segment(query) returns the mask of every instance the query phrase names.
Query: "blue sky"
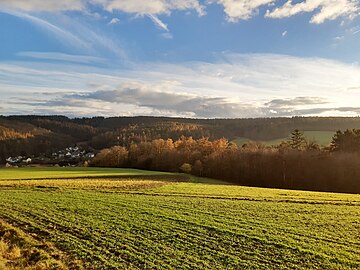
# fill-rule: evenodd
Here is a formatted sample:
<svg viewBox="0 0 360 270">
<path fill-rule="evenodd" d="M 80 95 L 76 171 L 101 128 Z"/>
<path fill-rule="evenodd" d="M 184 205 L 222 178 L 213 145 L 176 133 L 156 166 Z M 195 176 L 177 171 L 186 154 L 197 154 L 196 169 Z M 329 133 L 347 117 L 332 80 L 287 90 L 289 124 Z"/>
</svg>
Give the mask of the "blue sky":
<svg viewBox="0 0 360 270">
<path fill-rule="evenodd" d="M 287 1 L 265 0 L 157 0 L 151 1 L 129 0 L 65 0 L 61 1 L 37 0 L 0 0 L 0 114 L 62 114 L 70 116 L 157 115 L 193 117 L 255 117 L 309 115 L 360 116 L 360 0 L 319 0 Z"/>
</svg>

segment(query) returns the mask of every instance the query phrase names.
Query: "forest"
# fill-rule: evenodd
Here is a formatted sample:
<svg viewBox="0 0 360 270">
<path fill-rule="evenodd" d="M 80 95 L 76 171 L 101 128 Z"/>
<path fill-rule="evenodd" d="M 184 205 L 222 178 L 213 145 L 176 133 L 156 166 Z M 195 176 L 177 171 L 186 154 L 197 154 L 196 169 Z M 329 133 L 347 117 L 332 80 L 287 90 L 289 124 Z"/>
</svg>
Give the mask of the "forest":
<svg viewBox="0 0 360 270">
<path fill-rule="evenodd" d="M 322 148 L 314 142 L 305 140 L 302 131 L 294 130 L 286 141 L 275 147 L 269 147 L 259 143 L 250 143 L 239 146 L 225 139 L 211 141 L 207 138 L 195 139 L 191 137 L 182 137 L 175 141 L 171 139 L 159 139 L 148 142 L 134 143 L 128 147 L 116 146 L 101 150 L 90 165 L 97 167 L 126 167 L 142 169 L 189 173 L 198 176 L 219 179 L 242 185 L 250 186 L 337 192 L 360 193 L 360 130 L 354 130 L 339 131 L 334 135 L 332 143 L 328 148 Z"/>
<path fill-rule="evenodd" d="M 85 164 L 90 166 L 123 167 L 174 172 L 184 172 L 199 176 L 220 179 L 243 185 L 265 187 L 341 192 L 360 193 L 360 118 L 320 117 L 271 118 L 257 119 L 198 119 L 151 117 L 123 117 L 105 118 L 101 117 L 72 119 L 62 116 L 2 116 L 0 120 L 0 163 L 4 164 L 7 157 L 19 155 L 23 156 L 48 154 L 75 145 L 98 153 L 95 159 Z M 321 145 L 304 137 L 304 132 L 308 130 L 332 131 L 334 135 L 331 145 Z M 278 145 L 264 145 L 261 140 L 280 138 L 286 138 Z M 234 143 L 237 137 L 246 137 L 252 140 L 242 144 Z"/>
<path fill-rule="evenodd" d="M 158 139 L 171 139 L 175 141 L 183 136 L 195 139 L 207 138 L 212 141 L 224 138 L 230 141 L 240 137 L 244 137 L 254 141 L 262 141 L 286 137 L 295 129 L 306 131 L 332 131 L 360 128 L 360 117 L 308 117 L 274 118 L 238 119 L 199 119 L 156 117 L 114 117 L 70 118 L 63 116 L 30 116 L 0 116 L 0 164 L 5 162 L 6 157 L 19 155 L 26 156 L 45 154 L 50 154 L 55 151 L 61 150 L 69 146 L 78 145 L 85 149 L 90 149 L 96 151 L 116 145 L 127 147 L 134 143 L 146 142 Z"/>
</svg>

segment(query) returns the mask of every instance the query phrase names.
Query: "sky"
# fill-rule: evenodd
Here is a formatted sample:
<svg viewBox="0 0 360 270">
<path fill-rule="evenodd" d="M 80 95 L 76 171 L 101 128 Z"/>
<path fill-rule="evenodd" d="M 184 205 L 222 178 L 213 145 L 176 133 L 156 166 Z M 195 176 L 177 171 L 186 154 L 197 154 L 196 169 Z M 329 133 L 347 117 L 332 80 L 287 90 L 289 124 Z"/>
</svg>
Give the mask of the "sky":
<svg viewBox="0 0 360 270">
<path fill-rule="evenodd" d="M 0 115 L 26 114 L 47 115 L 65 115 L 71 117 L 112 116 L 129 116 L 140 115 L 205 118 L 289 117 L 294 116 L 360 116 L 360 0 L 145 0 L 0 0 Z"/>
</svg>

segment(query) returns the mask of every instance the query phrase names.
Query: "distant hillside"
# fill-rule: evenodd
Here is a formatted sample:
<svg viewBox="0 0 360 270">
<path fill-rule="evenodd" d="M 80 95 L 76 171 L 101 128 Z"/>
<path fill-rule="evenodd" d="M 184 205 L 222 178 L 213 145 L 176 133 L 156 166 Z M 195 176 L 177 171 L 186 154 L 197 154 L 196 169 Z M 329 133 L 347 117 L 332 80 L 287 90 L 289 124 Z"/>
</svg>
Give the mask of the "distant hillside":
<svg viewBox="0 0 360 270">
<path fill-rule="evenodd" d="M 8 156 L 21 155 L 30 155 L 44 153 L 50 153 L 68 146 L 77 144 L 83 147 L 97 150 L 118 144 L 127 146 L 133 142 L 147 141 L 159 138 L 171 138 L 175 140 L 183 136 L 191 136 L 195 138 L 207 137 L 211 139 L 226 138 L 231 141 L 240 138 L 265 142 L 287 137 L 290 132 L 296 128 L 307 132 L 322 131 L 333 132 L 350 128 L 360 128 L 360 118 L 326 117 L 263 118 L 251 119 L 200 119 L 153 117 L 114 117 L 108 118 L 100 117 L 71 119 L 63 116 L 0 116 L 0 161 L 3 162 Z"/>
<path fill-rule="evenodd" d="M 334 131 L 314 131 L 306 130 L 308 131 L 304 131 L 304 135 L 307 140 L 311 142 L 315 142 L 320 145 L 323 146 L 327 146 L 331 144 L 333 136 L 334 136 Z M 266 140 L 257 140 L 260 142 L 268 146 L 271 146 L 278 145 L 282 142 L 287 140 L 289 138 L 287 137 L 283 137 L 281 138 Z M 239 137 L 232 141 L 240 146 L 249 142 L 253 140 L 252 139 L 240 137 Z"/>
</svg>

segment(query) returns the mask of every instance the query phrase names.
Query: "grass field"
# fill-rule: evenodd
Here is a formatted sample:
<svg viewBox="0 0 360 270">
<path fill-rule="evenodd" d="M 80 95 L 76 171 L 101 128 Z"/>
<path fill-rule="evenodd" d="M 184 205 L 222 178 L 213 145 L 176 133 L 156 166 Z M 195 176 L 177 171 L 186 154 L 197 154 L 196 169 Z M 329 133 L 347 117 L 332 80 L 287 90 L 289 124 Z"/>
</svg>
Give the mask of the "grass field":
<svg viewBox="0 0 360 270">
<path fill-rule="evenodd" d="M 331 142 L 335 132 L 331 131 L 304 131 L 304 136 L 305 136 L 307 140 L 314 141 L 323 146 L 328 146 Z M 268 146 L 279 145 L 282 141 L 287 141 L 288 137 L 283 137 L 285 138 L 279 138 L 271 140 L 265 141 L 260 141 L 263 143 Z M 242 145 L 252 140 L 248 138 L 239 137 L 233 141 L 238 145 Z"/>
<path fill-rule="evenodd" d="M 0 180 L 33 179 L 37 179 L 72 178 L 81 178 L 104 177 L 121 177 L 149 175 L 167 175 L 169 174 L 164 172 L 146 171 L 132 169 L 130 171 L 129 169 L 115 168 L 117 169 L 109 168 L 91 168 L 69 167 L 65 169 L 60 167 L 44 167 L 32 168 L 27 167 L 23 168 L 11 168 L 0 170 Z"/>
<path fill-rule="evenodd" d="M 65 269 L 68 267 L 63 263 L 66 262 L 74 267 L 71 268 L 77 268 L 82 266 L 81 261 L 77 261 L 73 258 L 58 250 L 52 243 L 48 243 L 45 241 L 39 241 L 28 235 L 16 228 L 0 220 L 0 269 L 23 270 L 57 269 Z"/>
<path fill-rule="evenodd" d="M 12 224 L 38 240 L 45 240 L 72 257 L 81 260 L 85 269 L 360 269 L 360 195 L 310 192 L 255 188 L 235 186 L 222 182 L 171 174 L 120 169 L 85 169 L 55 169 L 41 169 L 13 170 L 1 169 L 0 174 L 0 219 Z M 90 174 L 99 178 L 86 178 Z"/>
</svg>

